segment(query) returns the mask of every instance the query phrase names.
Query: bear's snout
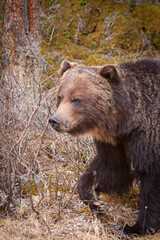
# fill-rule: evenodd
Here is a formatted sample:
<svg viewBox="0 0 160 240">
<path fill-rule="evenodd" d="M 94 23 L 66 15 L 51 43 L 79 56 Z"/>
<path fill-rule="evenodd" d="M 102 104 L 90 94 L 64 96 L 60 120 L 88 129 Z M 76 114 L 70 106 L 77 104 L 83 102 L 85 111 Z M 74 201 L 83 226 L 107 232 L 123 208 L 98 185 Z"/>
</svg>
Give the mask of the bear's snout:
<svg viewBox="0 0 160 240">
<path fill-rule="evenodd" d="M 58 130 L 60 125 L 60 120 L 59 119 L 55 117 L 51 117 L 50 119 L 49 117 L 49 122 L 52 127 L 56 130 Z"/>
</svg>

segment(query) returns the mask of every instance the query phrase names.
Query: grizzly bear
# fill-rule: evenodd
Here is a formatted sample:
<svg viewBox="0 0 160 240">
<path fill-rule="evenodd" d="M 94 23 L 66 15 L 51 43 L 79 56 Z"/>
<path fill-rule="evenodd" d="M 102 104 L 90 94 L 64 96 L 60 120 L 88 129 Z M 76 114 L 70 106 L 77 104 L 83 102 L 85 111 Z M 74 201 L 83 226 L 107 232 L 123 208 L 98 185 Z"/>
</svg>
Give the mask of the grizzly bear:
<svg viewBox="0 0 160 240">
<path fill-rule="evenodd" d="M 57 110 L 54 116 L 49 119 L 49 122 L 54 129 L 59 132 L 66 132 L 74 136 L 84 135 L 88 134 L 92 136 L 95 144 L 97 154 L 87 170 L 81 177 L 78 184 L 78 191 L 81 199 L 90 206 L 91 210 L 100 213 L 106 213 L 105 206 L 102 201 L 98 198 L 99 193 L 116 193 L 120 195 L 128 190 L 136 177 L 140 182 L 140 208 L 137 222 L 134 226 L 125 225 L 122 231 L 126 234 L 135 234 L 142 235 L 148 233 L 155 232 L 160 229 L 160 61 L 152 59 L 143 59 L 126 63 L 114 64 L 110 64 L 99 67 L 90 67 L 69 62 L 64 59 L 61 68 L 62 81 L 59 88 L 57 99 Z"/>
</svg>

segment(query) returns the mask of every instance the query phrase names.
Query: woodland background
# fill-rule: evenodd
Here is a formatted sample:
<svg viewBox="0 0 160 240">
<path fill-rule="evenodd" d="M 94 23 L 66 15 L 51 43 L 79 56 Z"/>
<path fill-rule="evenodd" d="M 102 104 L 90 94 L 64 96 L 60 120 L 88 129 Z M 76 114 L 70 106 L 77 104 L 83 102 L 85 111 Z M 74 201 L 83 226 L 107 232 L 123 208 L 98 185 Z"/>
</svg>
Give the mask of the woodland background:
<svg viewBox="0 0 160 240">
<path fill-rule="evenodd" d="M 59 75 L 58 71 L 61 63 L 65 58 L 69 60 L 88 65 L 102 65 L 108 63 L 116 63 L 146 57 L 153 57 L 160 58 L 160 1 L 134 1 L 90 0 L 48 0 L 44 1 L 32 0 L 5 0 L 0 2 L 1 39 L 0 46 L 1 75 L 0 86 L 0 211 L 1 215 L 0 222 L 0 240 L 29 239 L 43 240 L 56 239 L 88 239 L 92 240 L 111 239 L 122 239 L 121 234 L 108 227 L 108 224 L 121 225 L 126 223 L 133 224 L 137 216 L 139 200 L 138 194 L 139 192 L 138 185 L 134 186 L 129 193 L 125 194 L 121 199 L 116 195 L 108 196 L 101 196 L 108 206 L 108 215 L 103 218 L 99 218 L 91 212 L 80 200 L 76 189 L 78 178 L 87 167 L 95 153 L 91 138 L 72 138 L 67 135 L 56 134 L 48 125 L 48 118 L 56 110 L 56 94 L 59 83 Z M 140 237 L 136 239 L 160 239 L 160 233 L 153 236 Z"/>
</svg>

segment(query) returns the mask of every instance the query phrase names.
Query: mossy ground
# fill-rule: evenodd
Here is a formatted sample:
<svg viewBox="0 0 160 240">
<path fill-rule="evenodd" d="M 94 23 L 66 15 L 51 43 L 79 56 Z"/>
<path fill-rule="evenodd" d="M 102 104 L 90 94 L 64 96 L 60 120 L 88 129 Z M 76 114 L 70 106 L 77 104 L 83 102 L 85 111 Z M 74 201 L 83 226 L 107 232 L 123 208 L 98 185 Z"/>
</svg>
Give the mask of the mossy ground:
<svg viewBox="0 0 160 240">
<path fill-rule="evenodd" d="M 46 56 L 46 59 L 49 63 L 48 70 L 50 74 L 58 70 L 61 60 L 66 58 L 72 61 L 75 60 L 87 65 L 101 65 L 110 62 L 115 63 L 132 59 L 144 57 L 152 57 L 159 56 L 160 52 L 160 7 L 148 4 L 136 6 L 132 3 L 115 3 L 111 0 L 84 1 L 78 0 L 60 1 L 53 2 L 55 1 L 41 1 L 43 12 L 41 18 L 43 42 L 42 47 L 42 54 Z M 58 56 L 53 53 L 58 52 Z"/>
</svg>

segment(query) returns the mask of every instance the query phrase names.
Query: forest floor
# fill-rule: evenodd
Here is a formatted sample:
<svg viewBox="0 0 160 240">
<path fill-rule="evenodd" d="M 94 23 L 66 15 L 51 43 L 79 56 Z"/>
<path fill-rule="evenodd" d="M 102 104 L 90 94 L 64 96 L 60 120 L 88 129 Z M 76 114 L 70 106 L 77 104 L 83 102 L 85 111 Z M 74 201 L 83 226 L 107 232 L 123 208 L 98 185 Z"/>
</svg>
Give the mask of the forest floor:
<svg viewBox="0 0 160 240">
<path fill-rule="evenodd" d="M 42 240 L 78 239 L 87 240 L 99 240 L 108 239 L 112 240 L 127 239 L 147 240 L 152 239 L 156 240 L 160 239 L 160 233 L 153 235 L 149 235 L 142 237 L 131 237 L 123 236 L 121 232 L 116 231 L 113 226 L 124 226 L 127 222 L 130 226 L 136 221 L 139 203 L 139 190 L 136 184 L 128 193 L 121 198 L 115 195 L 107 196 L 101 196 L 107 206 L 108 214 L 102 218 L 96 216 L 79 198 L 76 187 L 79 177 L 89 164 L 95 153 L 91 138 L 73 139 L 66 135 L 59 135 L 52 130 L 46 123 L 47 117 L 44 121 L 46 125 L 45 133 L 40 128 L 33 131 L 33 146 L 36 150 L 40 145 L 40 151 L 38 156 L 39 170 L 35 180 L 29 184 L 22 187 L 20 203 L 18 209 L 12 206 L 12 213 L 7 213 L 1 210 L 0 229 L 0 240 L 25 240 L 29 239 Z M 106 63 L 116 63 L 144 57 L 160 57 L 160 7 L 155 5 L 146 5 L 136 6 L 132 3 L 115 3 L 110 0 L 105 1 L 101 0 L 94 1 L 88 0 L 48 1 L 41 1 L 42 55 L 44 59 L 44 68 L 42 77 L 43 91 L 48 93 L 52 92 L 54 109 L 57 88 L 59 81 L 58 70 L 62 61 L 66 58 L 69 60 L 88 65 L 102 65 Z"/>
</svg>

